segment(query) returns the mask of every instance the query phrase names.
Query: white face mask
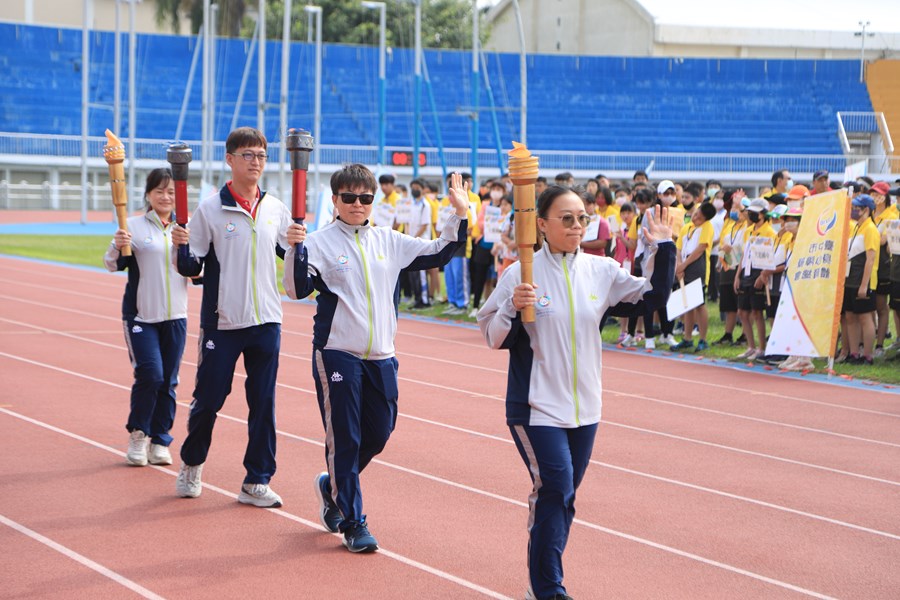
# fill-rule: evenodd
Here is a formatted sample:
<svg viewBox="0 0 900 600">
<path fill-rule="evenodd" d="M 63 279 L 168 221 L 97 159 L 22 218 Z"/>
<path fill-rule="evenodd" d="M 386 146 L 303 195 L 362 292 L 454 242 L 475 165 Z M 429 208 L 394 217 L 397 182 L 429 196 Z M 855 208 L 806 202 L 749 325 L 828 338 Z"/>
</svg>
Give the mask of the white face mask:
<svg viewBox="0 0 900 600">
<path fill-rule="evenodd" d="M 624 205 L 627 200 L 627 196 L 618 196 L 620 197 L 615 198 L 615 203 L 616 205 L 622 207 L 620 206 Z"/>
<path fill-rule="evenodd" d="M 707 195 L 710 199 L 714 198 L 719 191 L 720 191 L 719 188 L 712 187 L 707 190 Z"/>
<path fill-rule="evenodd" d="M 490 196 L 492 200 L 500 200 L 504 195 L 502 191 L 498 190 L 491 190 L 490 192 Z"/>
<path fill-rule="evenodd" d="M 776 233 L 780 231 L 781 227 L 781 224 L 779 223 L 772 223 L 772 227 L 773 229 Z"/>
<path fill-rule="evenodd" d="M 791 179 L 790 178 L 787 182 L 785 187 L 786 191 L 790 191 L 792 189 L 794 185 L 794 181 Z"/>
<path fill-rule="evenodd" d="M 718 211 L 722 210 L 724 206 L 724 200 L 722 199 L 713 199 L 712 203 L 715 209 Z"/>
<path fill-rule="evenodd" d="M 796 233 L 798 229 L 798 223 L 793 221 L 788 222 L 784 223 L 783 228 L 786 231 L 792 233 Z"/>
<path fill-rule="evenodd" d="M 675 199 L 675 195 L 665 195 L 660 197 L 660 203 L 666 207 L 670 206 L 674 203 Z"/>
</svg>

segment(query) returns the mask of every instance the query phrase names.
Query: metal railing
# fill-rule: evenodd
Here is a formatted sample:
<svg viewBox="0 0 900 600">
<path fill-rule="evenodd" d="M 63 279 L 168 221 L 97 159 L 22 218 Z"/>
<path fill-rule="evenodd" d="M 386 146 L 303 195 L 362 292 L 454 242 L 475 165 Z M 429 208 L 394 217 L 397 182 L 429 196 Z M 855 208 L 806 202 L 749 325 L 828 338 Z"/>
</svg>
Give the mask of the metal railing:
<svg viewBox="0 0 900 600">
<path fill-rule="evenodd" d="M 542 171 L 580 171 L 590 173 L 627 173 L 652 168 L 653 172 L 676 173 L 702 173 L 769 174 L 782 168 L 801 174 L 823 169 L 839 173 L 848 165 L 848 158 L 841 155 L 679 153 L 542 150 L 538 148 L 532 151 L 540 157 Z M 49 170 L 62 167 L 71 168 L 79 164 L 81 137 L 77 136 L 26 134 L 0 132 L 0 168 L 26 165 L 33 170 L 37 167 Z M 320 149 L 323 168 L 350 163 L 360 163 L 374 166 L 378 161 L 378 146 L 344 146 L 322 145 Z M 139 161 L 141 168 L 151 168 L 165 162 L 168 140 L 137 139 L 134 155 L 127 158 Z M 445 148 L 444 155 L 449 168 L 469 169 L 472 153 L 470 148 Z M 95 170 L 105 166 L 101 149 L 106 143 L 106 137 L 93 136 L 88 139 L 89 166 Z M 270 159 L 267 171 L 270 175 L 289 162 L 279 143 L 273 142 L 269 147 Z M 478 151 L 478 167 L 488 173 L 497 169 L 499 163 L 496 150 L 485 148 Z M 433 168 L 441 165 L 438 148 L 423 148 L 427 164 Z M 224 155 L 224 142 L 214 142 L 212 155 L 216 168 L 220 168 Z M 187 141 L 196 156 L 200 156 L 198 141 Z M 868 113 L 873 132 L 880 130 L 872 113 Z M 392 150 L 409 151 L 410 147 L 387 147 L 388 156 Z M 840 113 L 838 119 L 845 122 L 844 117 L 856 113 Z M 199 173 L 199 160 L 191 168 Z M 868 157 L 882 161 L 884 156 Z M 867 157 L 856 157 L 853 162 Z M 882 134 L 885 141 L 890 136 Z"/>
</svg>

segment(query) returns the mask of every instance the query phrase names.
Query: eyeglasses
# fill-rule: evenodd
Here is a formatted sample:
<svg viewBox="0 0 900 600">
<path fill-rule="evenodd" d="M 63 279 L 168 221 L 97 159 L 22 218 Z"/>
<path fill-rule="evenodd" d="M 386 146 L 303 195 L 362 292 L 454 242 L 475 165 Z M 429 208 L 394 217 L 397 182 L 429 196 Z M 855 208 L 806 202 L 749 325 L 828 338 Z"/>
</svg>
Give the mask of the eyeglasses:
<svg viewBox="0 0 900 600">
<path fill-rule="evenodd" d="M 560 217 L 545 217 L 548 219 L 559 219 L 564 227 L 569 228 L 575 227 L 576 219 L 582 228 L 587 228 L 592 220 L 588 214 L 581 214 L 576 217 L 574 214 L 567 214 Z"/>
<path fill-rule="evenodd" d="M 244 152 L 239 154 L 235 153 L 229 153 L 234 156 L 238 156 L 242 158 L 245 162 L 251 162 L 255 159 L 259 160 L 259 162 L 265 162 L 268 158 L 268 153 L 262 153 Z"/>
<path fill-rule="evenodd" d="M 354 204 L 358 198 L 362 205 L 369 205 L 373 203 L 374 199 L 374 194 L 367 193 L 363 194 L 356 194 L 349 192 L 344 192 L 339 194 L 342 202 L 349 205 Z"/>
</svg>

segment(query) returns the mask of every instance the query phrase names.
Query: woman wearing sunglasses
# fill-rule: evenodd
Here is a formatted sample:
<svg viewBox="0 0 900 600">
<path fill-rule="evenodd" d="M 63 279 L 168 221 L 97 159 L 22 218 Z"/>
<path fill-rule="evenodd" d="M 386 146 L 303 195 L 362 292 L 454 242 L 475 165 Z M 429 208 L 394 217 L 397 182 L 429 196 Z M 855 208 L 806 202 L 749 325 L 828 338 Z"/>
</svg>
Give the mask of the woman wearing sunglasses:
<svg viewBox="0 0 900 600">
<path fill-rule="evenodd" d="M 423 240 L 383 227 L 372 227 L 369 221 L 377 183 L 372 172 L 361 164 L 345 166 L 330 178 L 338 219 L 307 236 L 304 225 L 292 224 L 287 232 L 290 249 L 285 257 L 284 287 L 289 297 L 299 300 L 318 290 L 313 341 L 313 374 L 326 436 L 325 444 L 327 471 L 315 477 L 315 490 L 319 500 L 319 517 L 325 529 L 344 533 L 343 545 L 352 552 L 372 552 L 378 548 L 376 539 L 369 533 L 363 509 L 359 475 L 369 462 L 383 450 L 396 423 L 398 390 L 394 341 L 397 325 L 395 293 L 400 270 L 418 271 L 445 265 L 460 245 L 466 245 L 468 190 L 459 173 L 452 174 L 449 196 L 456 213 L 449 217 L 438 240 Z M 296 254 L 294 244 L 304 243 L 303 250 Z"/>
<path fill-rule="evenodd" d="M 575 493 L 588 465 L 601 413 L 601 340 L 598 329 L 605 312 L 619 315 L 642 314 L 640 305 L 616 306 L 622 303 L 647 303 L 651 309 L 665 303 L 672 286 L 675 261 L 675 248 L 666 207 L 647 212 L 642 233 L 645 246 L 643 277 L 633 277 L 612 258 L 588 255 L 578 249 L 590 220 L 581 198 L 570 189 L 552 185 L 540 196 L 537 206 L 537 226 L 545 241 L 533 260 L 533 285 L 522 283 L 519 263 L 508 267 L 491 297 L 478 314 L 478 322 L 489 347 L 510 350 L 509 381 L 506 397 L 507 424 L 533 482 L 530 505 L 528 558 L 529 580 L 526 599 L 569 599 L 563 584 L 562 556 L 574 516 Z M 520 311 L 531 304 L 535 306 L 535 323 L 522 323 Z"/>
</svg>

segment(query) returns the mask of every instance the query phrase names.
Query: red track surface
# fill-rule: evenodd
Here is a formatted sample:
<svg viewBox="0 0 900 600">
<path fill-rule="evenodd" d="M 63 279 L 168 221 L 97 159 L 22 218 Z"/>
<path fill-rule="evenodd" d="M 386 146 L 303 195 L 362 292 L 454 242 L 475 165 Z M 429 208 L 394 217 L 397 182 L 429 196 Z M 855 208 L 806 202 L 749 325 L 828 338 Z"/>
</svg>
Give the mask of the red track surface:
<svg viewBox="0 0 900 600">
<path fill-rule="evenodd" d="M 191 289 L 188 345 L 182 369 L 173 468 L 131 468 L 124 464 L 130 371 L 119 316 L 123 277 L 0 257 L 0 435 L 4 449 L 0 463 L 0 563 L 4 597 L 112 598 L 156 595 L 167 598 L 411 598 L 524 597 L 527 500 L 531 484 L 503 421 L 507 354 L 486 349 L 477 330 L 402 319 L 397 344 L 401 380 L 399 425 L 386 450 L 364 473 L 365 511 L 383 549 L 373 556 L 352 555 L 318 525 L 311 480 L 323 468 L 322 431 L 310 370 L 312 304 L 286 303 L 278 395 L 279 470 L 271 485 L 286 501 L 282 510 L 268 511 L 239 505 L 234 498 L 242 479 L 247 411 L 239 375 L 217 423 L 200 499 L 175 498 L 174 480 L 195 370 L 199 289 Z M 593 461 L 578 495 L 576 520 L 565 556 L 567 589 L 575 598 L 776 598 L 785 597 L 898 598 L 900 579 L 900 395 L 879 390 L 860 390 L 673 361 L 641 354 L 608 352 L 604 356 L 604 412 Z"/>
</svg>

